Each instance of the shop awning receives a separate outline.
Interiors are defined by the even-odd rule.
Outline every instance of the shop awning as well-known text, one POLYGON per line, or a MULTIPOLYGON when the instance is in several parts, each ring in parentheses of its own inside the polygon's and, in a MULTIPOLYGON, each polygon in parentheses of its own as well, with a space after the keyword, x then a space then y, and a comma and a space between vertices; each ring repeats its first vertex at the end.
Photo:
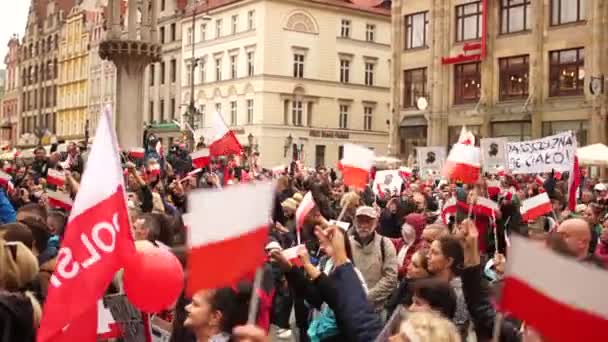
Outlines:
POLYGON ((608 166, 608 148, 606 145, 599 143, 590 145, 577 149, 577 154, 579 162, 582 165, 608 166))
POLYGON ((401 120, 400 125, 400 127, 425 126, 429 125, 428 124, 427 121, 424 117, 425 116, 406 116, 401 120))

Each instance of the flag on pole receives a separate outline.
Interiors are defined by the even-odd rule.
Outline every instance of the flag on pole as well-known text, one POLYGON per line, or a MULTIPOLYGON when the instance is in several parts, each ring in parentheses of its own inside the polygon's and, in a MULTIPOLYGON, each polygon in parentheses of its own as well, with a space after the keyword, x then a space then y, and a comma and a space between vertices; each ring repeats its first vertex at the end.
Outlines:
POLYGON ((298 252, 301 248, 306 248, 304 244, 299 244, 299 245, 283 250, 281 253, 291 264, 297 267, 299 267, 303 266, 303 265, 299 257, 298 252))
POLYGON ((360 189, 364 189, 368 183, 370 175, 369 174, 374 162, 374 152, 366 147, 352 144, 344 144, 344 157, 341 162, 343 169, 342 169, 344 185, 351 186, 360 189))
POLYGON ((411 168, 405 167, 399 167, 399 169, 398 170, 400 175, 404 180, 412 176, 413 172, 411 168))
POLYGON ((143 148, 133 148, 129 150, 128 155, 131 159, 143 160, 145 156, 145 149, 143 148))
POLYGON ((51 277, 46 301, 37 338, 38 342, 56 342, 95 341, 96 335, 98 301, 104 294, 115 273, 131 259, 135 252, 127 211, 123 179, 115 134, 112 128, 111 107, 106 105, 101 115, 95 138, 82 179, 67 225, 63 241, 57 257, 57 267, 51 277))
POLYGON ((448 217, 451 216, 455 216, 457 211, 457 201, 455 197, 452 197, 447 200, 442 209, 441 216, 442 220, 446 225, 448 222, 448 217))
POLYGON ((488 180, 487 182, 487 186, 488 196, 493 197, 495 197, 499 195, 501 191, 501 184, 499 180, 488 180))
POLYGON ((443 174, 449 179, 455 182, 460 182, 468 184, 473 184, 479 180, 481 164, 481 156, 480 149, 474 146, 457 143, 453 146, 445 163, 443 170, 443 174))
POLYGON ((268 235, 268 220, 273 206, 274 190, 272 183, 265 182, 235 185, 221 190, 198 190, 191 193, 188 198, 189 214, 187 219, 189 252, 187 264, 188 270, 187 292, 191 295, 202 289, 211 289, 233 285, 244 277, 254 272, 265 261, 266 257, 264 250, 268 235), (217 262, 223 260, 228 262, 217 262))
POLYGON ((459 144, 475 146, 475 137, 473 133, 467 130, 465 126, 462 126, 460 134, 457 143, 459 144))
POLYGON ((570 211, 574 212, 576 208, 577 200, 577 192, 580 185, 580 170, 577 156, 575 156, 572 168, 570 171, 568 183, 568 207, 570 211))
POLYGON ((239 155, 243 152, 243 148, 234 134, 227 126, 219 112, 214 112, 212 120, 212 126, 213 134, 210 141, 209 148, 211 156, 234 155, 239 155))
POLYGON ((49 206, 62 209, 67 211, 71 210, 73 205, 73 201, 68 194, 64 192, 54 191, 47 191, 47 198, 49 206))
POLYGON ((58 187, 61 187, 65 185, 65 175, 64 173, 60 171, 55 169, 49 168, 47 171, 47 177, 46 179, 48 184, 50 184, 54 185, 58 187))
POLYGON ((501 310, 510 313, 536 330, 548 341, 556 342, 577 341, 608 341, 608 298, 605 294, 605 287, 608 282, 608 272, 556 253, 535 243, 513 234, 511 238, 511 246, 509 250, 500 305, 501 310))
POLYGON ((303 226, 305 220, 307 216, 312 210, 316 204, 313 197, 311 192, 309 191, 303 198, 301 202, 296 210, 296 223, 297 239, 299 244, 300 241, 301 230, 303 226))
POLYGON ((552 204, 547 194, 548 193, 541 193, 533 197, 527 199, 523 201, 520 211, 524 221, 532 221, 541 216, 552 211, 552 204))
POLYGON ((110 310, 106 308, 103 302, 103 298, 98 301, 97 322, 97 338, 104 340, 116 338, 120 338, 122 334, 120 325, 116 322, 110 310))
POLYGON ((490 216, 488 217, 495 215, 495 213, 499 211, 499 207, 497 203, 487 198, 483 197, 478 197, 475 206, 474 210, 476 214, 482 214, 480 215, 490 216))
POLYGON ((209 148, 205 148, 195 151, 190 154, 192 161, 193 166, 196 168, 203 168, 209 165, 211 160, 211 156, 210 153, 209 148))

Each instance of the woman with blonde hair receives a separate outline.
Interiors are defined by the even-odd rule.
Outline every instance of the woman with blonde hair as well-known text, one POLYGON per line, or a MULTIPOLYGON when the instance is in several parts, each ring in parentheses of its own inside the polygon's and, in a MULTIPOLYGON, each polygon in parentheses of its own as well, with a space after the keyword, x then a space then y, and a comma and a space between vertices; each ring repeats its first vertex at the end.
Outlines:
POLYGON ((452 322, 445 318, 434 312, 426 312, 412 312, 408 313, 407 319, 401 322, 397 334, 389 338, 389 342, 461 342, 461 337, 456 327, 452 322))

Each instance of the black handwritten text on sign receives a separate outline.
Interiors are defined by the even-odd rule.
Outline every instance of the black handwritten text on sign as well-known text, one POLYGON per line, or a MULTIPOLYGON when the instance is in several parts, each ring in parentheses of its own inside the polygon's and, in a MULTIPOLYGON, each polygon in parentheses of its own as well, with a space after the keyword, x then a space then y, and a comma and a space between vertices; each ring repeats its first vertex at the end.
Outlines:
POLYGON ((532 173, 549 172, 553 170, 562 172, 571 170, 577 146, 576 138, 571 133, 567 132, 540 139, 528 141, 511 143, 507 143, 507 152, 510 170, 515 174, 522 173, 532 173))

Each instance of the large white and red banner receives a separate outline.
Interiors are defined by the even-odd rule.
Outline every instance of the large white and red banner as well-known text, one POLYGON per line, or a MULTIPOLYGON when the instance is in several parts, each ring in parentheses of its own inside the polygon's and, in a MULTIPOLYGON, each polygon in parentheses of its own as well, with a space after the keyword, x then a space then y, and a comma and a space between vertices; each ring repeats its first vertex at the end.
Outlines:
POLYGON ((552 172, 552 170, 561 172, 570 171, 574 162, 577 148, 577 143, 576 136, 570 132, 566 132, 539 139, 520 142, 511 142, 506 145, 509 167, 512 174, 552 172))
POLYGON ((50 280, 50 285, 37 338, 37 342, 80 341, 94 341, 97 333, 97 321, 98 301, 104 294, 116 271, 123 267, 135 251, 128 218, 123 181, 116 138, 111 123, 111 109, 108 105, 102 113, 86 168, 83 174, 79 192, 76 197, 57 259, 57 266, 50 280))

